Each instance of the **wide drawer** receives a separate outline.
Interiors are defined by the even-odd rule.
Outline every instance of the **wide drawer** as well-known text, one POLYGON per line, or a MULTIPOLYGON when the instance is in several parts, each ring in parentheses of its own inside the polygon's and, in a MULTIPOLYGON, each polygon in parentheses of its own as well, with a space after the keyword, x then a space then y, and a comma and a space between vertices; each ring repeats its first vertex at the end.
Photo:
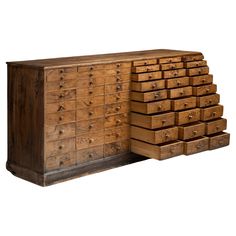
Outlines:
POLYGON ((175 99, 171 101, 171 109, 174 111, 187 110, 185 109, 195 108, 196 106, 196 97, 187 97, 189 98, 185 98, 175 99))
POLYGON ((186 76, 186 69, 179 69, 175 70, 163 71, 163 78, 172 78, 186 76))
POLYGON ((47 95, 46 99, 46 103, 50 103, 59 102, 67 100, 75 100, 76 96, 76 89, 71 89, 73 90, 66 90, 58 91, 48 92, 47 95))
POLYGON ((188 87, 177 88, 168 90, 168 98, 176 98, 187 97, 192 95, 192 87, 190 86, 186 86, 188 87))
POLYGON ((208 75, 204 75, 196 76, 189 77, 189 79, 190 85, 195 86, 203 85, 207 84, 211 84, 213 81, 213 75, 209 74, 208 75))
POLYGON ((123 153, 128 153, 130 150, 130 140, 128 139, 129 140, 124 140, 111 143, 107 144, 104 145, 104 156, 107 157, 114 155, 117 155, 123 153))
POLYGON ((76 111, 67 111, 69 112, 64 112, 56 113, 46 114, 46 121, 45 119, 46 125, 55 125, 67 123, 75 122, 76 118, 76 111))
POLYGON ((141 141, 133 139, 131 139, 131 152, 147 157, 156 159, 161 160, 162 160, 176 156, 183 154, 183 142, 181 141, 175 141, 168 143, 160 145, 155 145, 151 144, 141 141))
POLYGON ((132 74, 131 76, 131 80, 134 81, 143 81, 154 80, 161 79, 162 77, 162 72, 160 71, 155 71, 157 72, 144 73, 136 74, 132 74))
POLYGON ((144 66, 132 67, 132 73, 143 73, 148 72, 159 71, 160 69, 160 65, 158 64, 154 65, 150 65, 144 66))
POLYGON ((197 97, 197 106, 202 108, 205 107, 211 106, 213 105, 217 105, 220 101, 220 95, 218 94, 211 94, 213 95, 209 95, 197 97))
POLYGON ((105 85, 105 94, 113 94, 119 92, 129 91, 130 89, 130 82, 127 82, 123 83, 109 84, 105 85))
POLYGON ((203 67, 201 67, 195 68, 187 69, 187 75, 190 76, 202 75, 210 73, 209 72, 209 67, 207 66, 203 67))
POLYGON ((202 67, 207 66, 207 61, 205 60, 201 60, 199 61, 195 61, 185 62, 184 64, 185 68, 189 68, 202 67))
POLYGON ((187 124, 193 122, 199 121, 200 119, 200 109, 198 108, 194 108, 196 109, 185 110, 187 111, 176 112, 176 124, 178 125, 187 124))
POLYGON ((209 149, 211 150, 223 147, 229 145, 230 141, 230 134, 229 134, 225 132, 221 132, 223 133, 213 134, 207 137, 209 137, 209 149))
POLYGON ((184 62, 191 61, 199 61, 204 59, 204 56, 202 54, 199 54, 195 55, 187 55, 182 57, 182 59, 184 62))
POLYGON ((193 95, 196 96, 200 96, 205 95, 212 94, 216 93, 217 89, 217 86, 214 84, 209 84, 211 85, 207 85, 201 86, 193 87, 193 95))
POLYGON ((139 92, 151 91, 155 90, 164 89, 165 87, 165 80, 156 80, 156 81, 140 82, 131 82, 131 90, 134 91, 141 91, 139 92))
POLYGON ((180 78, 175 78, 167 79, 166 82, 166 88, 175 88, 187 86, 189 85, 189 77, 178 77, 180 78))
POLYGON ((104 140, 104 142, 105 144, 115 142, 124 139, 129 139, 130 135, 130 129, 128 125, 127 125, 125 126, 124 126, 108 128, 105 129, 104 140))
POLYGON ((121 113, 125 113, 129 112, 130 108, 129 102, 120 102, 122 103, 109 104, 105 105, 104 108, 105 116, 107 116, 121 113))
POLYGON ((146 60, 141 60, 133 61, 133 66, 141 66, 150 65, 157 64, 157 59, 144 59, 146 60))
POLYGON ((169 63, 181 62, 181 57, 166 57, 164 58, 160 58, 159 61, 160 64, 169 63))
POLYGON ((80 109, 78 109, 76 113, 77 121, 92 119, 98 118, 100 117, 104 117, 104 106, 97 106, 99 107, 95 107, 80 109))
POLYGON ((202 136, 206 135, 205 134, 205 123, 201 122, 196 122, 198 123, 195 123, 179 126, 179 139, 184 140, 190 139, 202 136))
POLYGON ((202 121, 206 121, 216 119, 222 116, 223 114, 223 106, 221 105, 218 105, 214 106, 205 108, 201 108, 201 119, 202 121))
POLYGON ((77 151, 76 159, 76 163, 79 164, 89 163, 90 161, 99 160, 97 159, 102 159, 104 157, 103 146, 104 145, 97 145, 99 146, 95 146, 88 148, 82 149, 77 151))
POLYGON ((77 109, 76 108, 76 102, 74 101, 63 101, 65 102, 51 103, 46 105, 46 113, 53 113, 69 111, 77 109))
POLYGON ((119 114, 108 116, 105 117, 104 127, 106 128, 119 126, 128 125, 129 123, 129 113, 122 113, 124 114, 119 114))
POLYGON ((83 133, 94 132, 100 131, 104 129, 104 118, 99 118, 95 119, 91 119, 77 122, 76 127, 76 134, 78 134, 78 135, 83 133))
POLYGON ((153 101, 162 100, 167 98, 167 90, 157 90, 159 91, 143 92, 131 92, 131 100, 144 102, 148 102, 153 101))
POLYGON ((227 127, 227 120, 223 118, 222 118, 215 120, 204 123, 206 124, 206 135, 208 135, 220 132, 226 129, 227 127))
POLYGON ((105 104, 110 104, 120 102, 129 101, 130 99, 130 92, 128 91, 124 91, 126 92, 119 92, 112 94, 106 94, 105 97, 105 104))
POLYGON ((207 137, 200 137, 192 140, 186 141, 184 143, 184 153, 185 155, 189 155, 205 151, 209 149, 209 138, 207 137))
POLYGON ((162 71, 166 70, 170 70, 179 69, 183 68, 183 62, 178 62, 176 63, 161 64, 160 66, 162 71))
POLYGON ((132 112, 131 115, 131 124, 134 125, 150 129, 155 129, 162 128, 170 126, 173 126, 175 123, 175 113, 173 112, 169 112, 161 114, 155 115, 146 115, 132 112))

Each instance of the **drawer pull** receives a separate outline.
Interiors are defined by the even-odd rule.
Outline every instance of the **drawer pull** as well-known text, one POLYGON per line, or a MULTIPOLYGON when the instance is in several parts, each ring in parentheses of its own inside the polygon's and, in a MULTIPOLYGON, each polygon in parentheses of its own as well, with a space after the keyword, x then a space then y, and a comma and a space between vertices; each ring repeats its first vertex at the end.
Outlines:
POLYGON ((121 120, 119 119, 117 120, 116 121, 117 124, 121 124, 121 120))
POLYGON ((120 136, 120 134, 119 133, 115 133, 116 138, 119 138, 120 136))
POLYGON ((209 100, 209 104, 213 103, 212 102, 212 100, 209 100))
POLYGON ((118 111, 122 108, 119 106, 114 109, 117 111, 118 111))
POLYGON ((218 113, 214 112, 212 114, 213 117, 217 115, 216 114, 218 113))
POLYGON ((89 111, 89 116, 91 116, 95 113, 93 111, 89 111))
POLYGON ((155 93, 154 96, 154 98, 159 98, 160 96, 160 94, 159 93, 155 93))
POLYGON ((92 129, 93 128, 93 124, 89 124, 89 129, 92 129))
POLYGON ((219 130, 221 128, 218 126, 216 126, 216 130, 219 130))
POLYGON ((210 88, 206 89, 206 93, 207 93, 211 90, 209 89, 210 88))
POLYGON ((92 139, 91 137, 89 140, 89 143, 93 143, 94 141, 93 137, 92 139))
POLYGON ((64 132, 64 130, 59 130, 59 134, 62 135, 64 132))
POLYGON ((64 78, 64 76, 60 76, 60 80, 63 80, 64 78))
POLYGON ((61 145, 58 147, 61 151, 64 147, 64 145, 61 145))
POLYGON ((60 94, 59 97, 61 99, 65 97, 65 95, 64 94, 60 94))
POLYGON ((91 73, 89 73, 89 77, 92 77, 94 75, 91 73))
POLYGON ((198 70, 198 74, 201 74, 201 70, 198 70))
POLYGON ((202 79, 202 83, 205 83, 206 81, 206 79, 202 79))
POLYGON ((63 73, 65 71, 62 69, 60 69, 60 73, 63 73))
POLYGON ((184 107, 187 107, 188 105, 188 103, 184 103, 184 107))
POLYGON ((121 79, 118 75, 116 78, 117 83, 118 82, 122 81, 121 80, 121 79))
POLYGON ((58 111, 66 110, 64 109, 66 108, 62 105, 60 105, 58 109, 58 111))
POLYGON ((120 70, 117 70, 116 73, 119 74, 120 74, 120 70))
POLYGON ((174 74, 175 78, 178 74, 176 71, 174 74))
POLYGON ((93 81, 89 81, 89 84, 90 86, 93 85, 93 81))
POLYGON ((179 81, 177 81, 177 86, 180 86, 181 84, 181 82, 179 81))
POLYGON ((193 115, 190 115, 188 116, 189 120, 193 118, 193 115))
POLYGON ((89 105, 92 105, 93 103, 93 101, 91 99, 89 102, 89 105))
POLYGON ((121 90, 122 86, 121 88, 121 85, 117 85, 116 88, 117 91, 121 90))
POLYGON ((197 68, 199 65, 197 62, 196 64, 197 68))
POLYGON ((182 97, 184 95, 184 91, 181 91, 180 94, 182 97))
POLYGON ((59 86, 59 88, 63 88, 64 87, 64 83, 60 83, 59 86))
POLYGON ((90 157, 88 158, 90 158, 94 157, 93 156, 92 152, 91 154, 90 152, 88 156, 90 157))
POLYGON ((165 139, 168 139, 170 136, 167 134, 165 134, 165 139))
POLYGON ((119 63, 116 65, 117 67, 118 68, 122 65, 119 63))
POLYGON ((120 95, 117 94, 116 96, 116 100, 119 100, 121 98, 120 95))
POLYGON ((162 120, 162 121, 163 126, 166 122, 166 120, 162 120))
POLYGON ((172 64, 171 69, 175 69, 177 68, 173 65, 172 64))
POLYGON ((121 150, 121 147, 117 145, 116 147, 115 147, 117 151, 121 150))
POLYGON ((93 91, 91 90, 90 89, 89 94, 93 94, 93 91))
POLYGON ((63 160, 62 162, 61 160, 59 163, 60 166, 63 166, 64 164, 63 160))
POLYGON ((151 79, 152 79, 152 75, 149 75, 148 78, 151 79))
POLYGON ((144 65, 147 65, 147 62, 145 60, 144 65))
POLYGON ((89 69, 91 72, 93 69, 92 65, 89 69))
POLYGON ((161 109, 162 111, 162 106, 160 104, 158 107, 159 112, 161 109))
POLYGON ((153 85, 152 83, 152 88, 156 88, 157 86, 158 85, 154 83, 153 85))
POLYGON ((171 63, 172 61, 172 59, 169 59, 168 62, 171 63))
POLYGON ((193 132, 194 137, 196 135, 197 135, 198 132, 195 130, 193 132))
POLYGON ((59 121, 61 121, 65 118, 63 116, 59 116, 59 121))

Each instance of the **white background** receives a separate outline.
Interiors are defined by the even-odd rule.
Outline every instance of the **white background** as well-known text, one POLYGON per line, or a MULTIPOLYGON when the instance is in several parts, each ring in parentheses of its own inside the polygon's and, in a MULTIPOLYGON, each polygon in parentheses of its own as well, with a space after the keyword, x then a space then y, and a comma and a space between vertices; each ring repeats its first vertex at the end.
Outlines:
POLYGON ((0 152, 0 235, 6 236, 11 235, 27 236, 56 235, 152 235, 171 236, 175 235, 188 236, 210 235, 219 236, 236 236, 236 179, 235 122, 236 118, 235 99, 235 67, 236 41, 235 30, 236 14, 233 0, 216 1, 198 0, 158 1, 152 0, 138 1, 86 0, 82 1, 62 0, 54 1, 0 0, 0 107, 1 111, 0 152), (228 130, 231 134, 231 146, 225 148, 188 157, 182 156, 160 162, 154 160, 150 160, 92 175, 44 188, 35 185, 15 177, 6 171, 7 147, 6 96, 7 86, 6 61, 92 54, 162 48, 202 51, 210 67, 210 72, 214 74, 214 81, 218 86, 218 91, 221 95, 221 102, 225 107, 224 115, 228 120, 228 130))

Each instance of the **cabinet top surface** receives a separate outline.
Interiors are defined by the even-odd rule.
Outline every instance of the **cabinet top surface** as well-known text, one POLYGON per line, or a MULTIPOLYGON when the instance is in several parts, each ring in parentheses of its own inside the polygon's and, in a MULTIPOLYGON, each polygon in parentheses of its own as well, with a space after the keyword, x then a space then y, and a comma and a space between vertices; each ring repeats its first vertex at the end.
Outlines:
POLYGON ((7 64, 12 65, 18 65, 43 68, 45 69, 50 68, 56 68, 74 66, 87 65, 96 64, 111 63, 126 61, 142 60, 143 59, 154 58, 173 57, 177 56, 190 55, 201 54, 200 52, 188 51, 175 50, 163 49, 157 49, 155 50, 136 51, 130 52, 114 53, 104 54, 90 55, 71 57, 66 57, 46 59, 33 60, 25 61, 21 61, 7 62, 7 64))

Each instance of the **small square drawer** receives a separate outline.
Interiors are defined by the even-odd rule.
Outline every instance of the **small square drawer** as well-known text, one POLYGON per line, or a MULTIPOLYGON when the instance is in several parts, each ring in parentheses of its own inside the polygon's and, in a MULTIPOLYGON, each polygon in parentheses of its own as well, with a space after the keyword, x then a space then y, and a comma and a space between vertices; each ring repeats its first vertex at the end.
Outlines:
POLYGON ((49 92, 47 93, 46 102, 48 103, 52 103, 61 101, 70 100, 75 100, 76 96, 76 89, 71 89, 73 90, 67 90, 57 91, 49 92))
POLYGON ((98 145, 100 146, 96 146, 79 150, 77 152, 76 163, 79 164, 87 163, 91 161, 96 161, 94 160, 102 159, 104 157, 103 146, 104 145, 98 145))
POLYGON ((189 79, 190 85, 195 86, 203 85, 207 84, 211 84, 213 81, 213 75, 209 74, 207 75, 193 76, 189 77, 189 79))
POLYGON ((129 138, 128 140, 124 140, 111 143, 105 144, 104 147, 104 156, 107 157, 114 155, 117 155, 123 153, 128 153, 130 150, 130 143, 129 138))
POLYGON ((197 97, 197 107, 201 107, 201 108, 210 106, 215 105, 217 105, 220 101, 220 95, 218 94, 211 94, 213 95, 209 95, 197 97))
POLYGON ((176 98, 187 97, 192 95, 192 87, 190 86, 186 86, 188 87, 184 87, 172 89, 168 90, 168 98, 176 98))
POLYGON ((95 107, 80 109, 78 109, 76 115, 77 113, 76 117, 76 120, 79 121, 84 120, 93 119, 101 117, 104 117, 104 106, 97 106, 99 107, 95 107))
POLYGON ((184 153, 185 155, 189 155, 205 151, 209 149, 209 138, 207 137, 200 137, 198 138, 197 138, 187 141, 184 142, 184 153))
POLYGON ((76 118, 76 111, 66 111, 68 112, 52 113, 44 115, 46 116, 46 117, 45 121, 46 125, 55 125, 67 123, 75 122, 76 118))
POLYGON ((230 134, 229 134, 225 132, 220 132, 222 133, 213 134, 208 136, 209 138, 209 149, 211 150, 223 147, 229 145, 230 141, 230 134))
POLYGON ((227 127, 227 120, 223 118, 222 118, 220 119, 219 119, 211 121, 205 123, 206 125, 206 135, 210 135, 216 133, 218 133, 225 130, 227 127))
POLYGON ((216 119, 222 116, 223 114, 223 106, 221 105, 218 105, 214 106, 205 108, 201 108, 201 119, 202 121, 206 121, 216 119))
POLYGON ((65 67, 67 68, 55 69, 46 70, 46 80, 47 82, 51 81, 68 80, 72 80, 70 79, 76 80, 77 78, 77 67, 65 67))
POLYGON ((209 73, 209 67, 205 66, 207 67, 203 67, 195 68, 187 69, 187 75, 189 76, 204 75, 209 73))
POLYGON ((160 64, 169 63, 181 62, 181 57, 167 57, 165 58, 160 58, 159 61, 160 64))
POLYGON ((140 140, 153 144, 158 144, 176 140, 178 139, 178 127, 174 127, 157 130, 152 130, 139 127, 135 126, 131 126, 131 138, 137 139, 140 140))
POLYGON ((85 133, 94 132, 100 131, 104 129, 104 118, 96 118, 98 119, 93 119, 81 121, 77 122, 76 127, 76 133, 77 135, 85 133))
POLYGON ((131 115, 131 124, 134 125, 145 128, 150 129, 155 129, 162 128, 170 126, 173 126, 175 123, 175 113, 173 112, 169 112, 161 114, 155 115, 146 115, 132 112, 131 115))
POLYGON ((165 87, 165 80, 156 80, 156 81, 140 82, 131 82, 131 90, 134 91, 141 91, 139 92, 151 91, 155 90, 164 89, 165 87))
POLYGON ((176 78, 166 79, 166 88, 175 88, 187 86, 189 85, 189 77, 177 77, 179 78, 174 79, 176 78))
POLYGON ((158 101, 146 103, 140 102, 131 101, 131 111, 138 112, 146 114, 160 113, 161 112, 170 111, 171 105, 171 104, 170 100, 161 100, 163 101, 158 101))
POLYGON ((185 98, 175 99, 171 101, 171 109, 174 111, 187 110, 185 109, 195 108, 196 106, 196 97, 187 97, 189 98, 185 98))
POLYGON ((153 101, 162 100, 167 98, 167 90, 157 90, 159 91, 143 92, 131 92, 131 100, 135 101, 148 102, 153 101))
POLYGON ((199 54, 195 55, 187 55, 182 57, 182 61, 186 62, 191 61, 199 61, 204 59, 204 56, 202 54, 199 54))
POLYGON ((50 81, 46 83, 46 91, 50 91, 61 90, 75 88, 77 87, 77 81, 75 80, 61 80, 57 81, 50 81))
POLYGON ((179 126, 179 139, 184 140, 195 138, 200 136, 204 136, 205 134, 205 123, 201 122, 196 122, 198 123, 195 123, 179 126))
POLYGON ((161 66, 161 69, 162 71, 167 70, 172 70, 179 69, 183 68, 183 62, 178 62, 176 63, 163 64, 159 65, 161 66))
POLYGON ((141 141, 133 139, 131 139, 131 152, 147 157, 152 158, 159 160, 163 160, 169 158, 183 154, 183 142, 181 141, 174 141, 160 145, 155 145, 151 144, 141 141))
POLYGON ((129 113, 122 113, 124 114, 119 114, 108 116, 105 117, 104 127, 106 128, 113 127, 118 127, 119 125, 119 127, 124 125, 128 125, 129 123, 129 113))
POLYGON ((91 107, 102 105, 104 104, 104 95, 98 95, 100 96, 86 97, 81 97, 78 99, 77 100, 76 105, 77 109, 81 109, 91 107))
POLYGON ((125 113, 129 112, 129 102, 120 102, 122 103, 109 104, 105 105, 104 109, 105 115, 106 116, 112 115, 120 113, 125 113))
POLYGON ((185 62, 184 64, 185 68, 189 68, 202 67, 207 66, 207 61, 205 60, 201 60, 199 61, 195 61, 185 62))
POLYGON ((76 102, 74 101, 65 101, 63 102, 55 103, 51 103, 46 105, 46 113, 53 113, 69 111, 77 109, 76 108, 76 102))
POLYGON ((100 86, 93 87, 81 88, 83 89, 79 88, 77 89, 76 94, 77 98, 84 97, 88 97, 100 95, 104 95, 105 93, 105 89, 104 85, 100 85, 100 86))
POLYGON ((179 77, 186 76, 186 69, 179 69, 175 70, 163 71, 163 78, 174 78, 179 77))
POLYGON ((129 139, 130 135, 130 128, 127 124, 126 126, 114 127, 105 129, 104 140, 104 142, 105 144, 115 142, 124 139, 129 139))
POLYGON ((110 104, 120 102, 129 101, 130 99, 130 92, 128 91, 124 91, 126 92, 120 92, 112 94, 106 94, 105 97, 105 104, 110 104))
POLYGON ((131 76, 131 80, 134 81, 143 81, 154 80, 161 79, 162 77, 162 73, 161 71, 157 71, 155 72, 144 73, 136 74, 132 74, 131 76))
POLYGON ((150 72, 159 71, 160 69, 160 65, 158 64, 154 65, 150 65, 144 66, 132 67, 132 73, 141 73, 150 72))
POLYGON ((157 59, 144 59, 146 60, 141 60, 133 61, 133 66, 143 66, 157 64, 157 59))
POLYGON ((217 92, 217 86, 214 84, 209 84, 211 85, 207 85, 201 86, 193 87, 193 95, 196 96, 200 96, 205 95, 212 94, 217 92))
POLYGON ((109 84, 105 85, 105 94, 113 94, 119 92, 129 91, 130 89, 130 82, 127 82, 123 83, 109 84))
POLYGON ((176 112, 176 124, 179 125, 186 124, 198 121, 200 120, 200 109, 198 108, 194 108, 196 109, 185 110, 187 111, 176 112))

